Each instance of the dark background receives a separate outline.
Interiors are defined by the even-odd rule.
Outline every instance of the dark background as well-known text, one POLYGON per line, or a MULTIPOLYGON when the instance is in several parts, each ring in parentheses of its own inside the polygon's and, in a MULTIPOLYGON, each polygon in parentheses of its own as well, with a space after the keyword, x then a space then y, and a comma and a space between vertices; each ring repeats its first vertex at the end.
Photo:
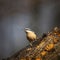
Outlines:
POLYGON ((25 34, 24 29, 25 28, 27 27, 32 29, 32 30, 36 32, 36 33, 39 37, 44 33, 46 33, 56 26, 60 27, 60 1, 58 0, 0 0, 0 60, 3 58, 5 58, 12 55, 16 52, 28 45, 29 43, 26 38, 25 34))

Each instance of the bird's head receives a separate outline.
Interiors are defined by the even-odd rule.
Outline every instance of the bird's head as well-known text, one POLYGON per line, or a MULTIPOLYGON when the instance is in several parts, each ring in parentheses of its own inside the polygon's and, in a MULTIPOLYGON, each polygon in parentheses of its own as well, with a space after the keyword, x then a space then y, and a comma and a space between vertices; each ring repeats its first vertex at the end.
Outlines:
POLYGON ((29 28, 25 28, 25 32, 27 33, 31 31, 31 29, 29 28))

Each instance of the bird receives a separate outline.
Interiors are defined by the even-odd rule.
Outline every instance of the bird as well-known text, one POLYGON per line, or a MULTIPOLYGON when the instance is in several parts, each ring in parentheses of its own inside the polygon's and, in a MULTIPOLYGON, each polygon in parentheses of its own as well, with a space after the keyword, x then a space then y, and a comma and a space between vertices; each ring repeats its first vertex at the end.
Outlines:
POLYGON ((29 42, 30 42, 30 46, 32 46, 32 42, 36 40, 37 38, 37 36, 34 31, 33 31, 29 28, 25 28, 25 30, 26 36, 29 42))

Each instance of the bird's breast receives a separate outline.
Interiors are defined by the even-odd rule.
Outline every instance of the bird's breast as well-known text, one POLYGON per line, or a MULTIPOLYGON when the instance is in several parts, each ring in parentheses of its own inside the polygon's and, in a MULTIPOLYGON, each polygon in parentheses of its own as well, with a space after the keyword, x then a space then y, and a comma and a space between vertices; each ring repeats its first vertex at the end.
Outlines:
POLYGON ((32 33, 28 33, 27 36, 28 40, 32 41, 35 40, 36 40, 36 34, 32 33))

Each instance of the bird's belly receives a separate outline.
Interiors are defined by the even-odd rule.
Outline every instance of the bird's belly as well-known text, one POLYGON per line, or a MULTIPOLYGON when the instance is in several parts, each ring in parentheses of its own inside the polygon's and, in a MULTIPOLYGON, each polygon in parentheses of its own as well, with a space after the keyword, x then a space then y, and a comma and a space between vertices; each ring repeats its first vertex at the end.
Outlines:
POLYGON ((29 41, 34 41, 36 39, 36 35, 32 34, 29 34, 27 38, 28 38, 29 41))

